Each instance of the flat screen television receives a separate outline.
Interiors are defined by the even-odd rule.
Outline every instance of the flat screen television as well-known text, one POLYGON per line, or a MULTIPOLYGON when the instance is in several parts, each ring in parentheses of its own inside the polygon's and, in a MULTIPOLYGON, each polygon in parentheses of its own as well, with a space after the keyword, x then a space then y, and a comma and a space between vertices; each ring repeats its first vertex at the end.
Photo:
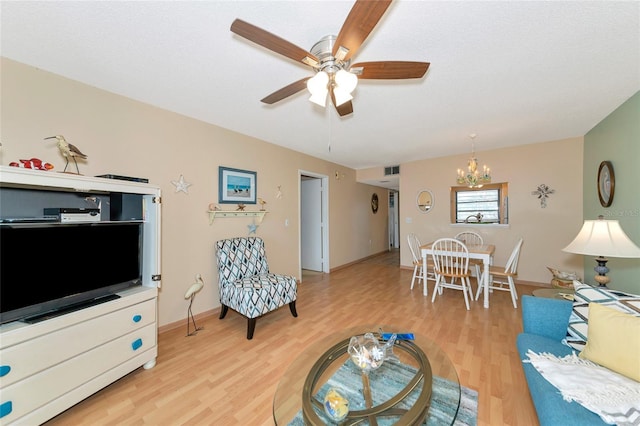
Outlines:
POLYGON ((103 222, 99 223, 49 223, 10 225, 0 225, 0 324, 12 321, 33 322, 117 297, 116 293, 130 287, 141 285, 142 255, 142 222, 103 222))

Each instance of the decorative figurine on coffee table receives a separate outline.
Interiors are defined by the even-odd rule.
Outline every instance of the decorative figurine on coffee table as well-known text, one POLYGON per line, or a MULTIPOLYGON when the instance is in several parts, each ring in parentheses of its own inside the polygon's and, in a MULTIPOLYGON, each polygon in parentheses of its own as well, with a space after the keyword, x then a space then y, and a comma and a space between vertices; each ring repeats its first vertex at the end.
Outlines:
POLYGON ((381 347, 376 337, 371 333, 365 333, 367 334, 351 337, 348 348, 348 352, 354 364, 367 373, 380 367, 384 361, 385 355, 385 351, 381 347))
POLYGON ((349 412, 349 401, 344 397, 334 388, 330 388, 327 392, 324 399, 324 408, 326 413, 332 421, 338 422, 342 420, 346 417, 349 412))

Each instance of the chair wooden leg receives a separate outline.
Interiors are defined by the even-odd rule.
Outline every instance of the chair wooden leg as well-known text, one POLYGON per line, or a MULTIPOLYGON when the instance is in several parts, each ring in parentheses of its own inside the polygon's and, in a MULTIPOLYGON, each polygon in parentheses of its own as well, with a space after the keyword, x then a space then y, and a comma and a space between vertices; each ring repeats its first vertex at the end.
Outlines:
POLYGON ((255 318, 248 318, 247 338, 249 340, 250 340, 254 337, 253 336, 255 329, 257 319, 255 318))
POLYGON ((512 277, 508 277, 509 287, 510 287, 509 290, 510 291, 513 304, 514 308, 517 308, 517 303, 516 301, 518 297, 517 298, 517 294, 514 281, 513 281, 512 277))
POLYGON ((414 288, 414 284, 417 274, 418 269, 418 265, 415 265, 412 278, 411 285, 410 289, 412 290, 414 288))
POLYGON ((481 294, 482 294, 484 282, 483 277, 483 275, 480 275, 477 282, 478 282, 478 286, 475 297, 475 300, 478 300, 481 294))
POLYGON ((293 316, 296 317, 298 316, 296 309, 296 302, 295 300, 291 302, 290 301, 289 306, 290 310, 293 316))
POLYGON ((221 306, 221 307, 219 319, 223 319, 226 315, 228 311, 228 306, 222 305, 221 306))
POLYGON ((442 276, 437 276, 432 297, 432 304, 435 300, 437 292, 438 293, 442 294, 440 284, 440 282, 442 278, 442 276))
MULTIPOLYGON (((464 278, 464 276, 461 280, 462 289, 463 291, 466 308, 468 310, 470 309, 469 304, 469 294, 467 293, 471 293, 471 289, 470 282, 469 278, 464 278)), ((473 299, 473 295, 471 295, 472 300, 473 299)))
MULTIPOLYGON (((483 272, 481 267, 477 264, 475 266, 476 274, 476 278, 478 286, 475 297, 475 300, 479 300, 478 299, 482 291, 483 285, 483 272)), ((471 294, 473 298, 473 291, 471 291, 471 294)))

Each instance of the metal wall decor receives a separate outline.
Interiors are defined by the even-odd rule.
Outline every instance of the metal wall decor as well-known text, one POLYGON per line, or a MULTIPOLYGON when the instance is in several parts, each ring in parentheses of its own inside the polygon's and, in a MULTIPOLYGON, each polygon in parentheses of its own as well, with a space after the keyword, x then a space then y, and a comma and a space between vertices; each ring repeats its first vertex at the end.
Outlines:
POLYGON ((552 189, 547 185, 545 184, 540 184, 536 190, 532 192, 532 195, 537 196, 538 199, 540 199, 541 208, 546 208, 547 204, 547 198, 556 191, 552 189))

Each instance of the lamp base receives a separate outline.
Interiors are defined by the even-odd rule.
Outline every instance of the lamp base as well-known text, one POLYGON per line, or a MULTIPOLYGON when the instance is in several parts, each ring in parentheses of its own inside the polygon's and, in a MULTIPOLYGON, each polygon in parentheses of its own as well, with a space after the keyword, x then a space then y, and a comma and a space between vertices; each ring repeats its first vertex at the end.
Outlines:
POLYGON ((609 268, 605 265, 609 260, 601 256, 595 258, 597 265, 593 270, 598 273, 594 278, 597 283, 602 287, 606 287, 609 282, 610 282, 610 278, 605 274, 609 272, 609 268))

